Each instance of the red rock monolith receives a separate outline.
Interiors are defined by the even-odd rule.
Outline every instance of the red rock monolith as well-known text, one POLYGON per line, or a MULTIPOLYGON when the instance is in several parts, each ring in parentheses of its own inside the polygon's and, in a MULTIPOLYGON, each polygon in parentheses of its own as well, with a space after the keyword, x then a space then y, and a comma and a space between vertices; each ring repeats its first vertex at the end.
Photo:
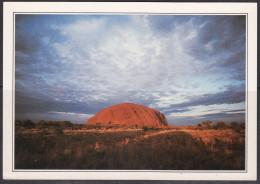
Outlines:
POLYGON ((95 115, 86 122, 87 125, 113 126, 124 127, 142 127, 146 126, 150 128, 153 127, 161 127, 168 126, 168 123, 165 117, 162 113, 157 110, 152 109, 145 106, 131 103, 123 103, 121 104, 115 105, 102 110, 95 115))

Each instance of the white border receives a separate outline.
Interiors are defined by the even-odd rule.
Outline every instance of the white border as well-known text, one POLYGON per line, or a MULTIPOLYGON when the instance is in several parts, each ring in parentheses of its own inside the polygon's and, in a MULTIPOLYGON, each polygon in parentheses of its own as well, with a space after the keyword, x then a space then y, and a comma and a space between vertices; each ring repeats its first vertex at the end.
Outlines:
POLYGON ((85 3, 57 2, 53 3, 37 2, 4 2, 3 27, 4 25, 3 36, 4 40, 3 49, 3 136, 3 179, 56 179, 77 180, 81 179, 98 180, 256 180, 257 170, 257 117, 257 35, 257 3, 95 3, 91 2, 85 3), (59 170, 61 172, 54 172, 50 170, 43 172, 39 171, 35 172, 12 172, 12 142, 13 138, 12 127, 12 112, 14 103, 12 97, 14 84, 12 78, 14 73, 12 64, 13 62, 13 45, 14 41, 13 34, 13 12, 20 12, 49 13, 58 12, 62 13, 79 12, 97 12, 112 13, 116 12, 125 13, 178 13, 217 14, 221 13, 238 14, 248 14, 248 66, 247 70, 248 82, 247 90, 248 109, 247 113, 248 119, 248 132, 247 136, 248 142, 247 146, 248 150, 247 158, 247 172, 210 172, 210 173, 182 171, 155 171, 143 172, 137 171, 133 172, 129 171, 108 171, 92 172, 88 171, 82 172, 71 172, 59 170))

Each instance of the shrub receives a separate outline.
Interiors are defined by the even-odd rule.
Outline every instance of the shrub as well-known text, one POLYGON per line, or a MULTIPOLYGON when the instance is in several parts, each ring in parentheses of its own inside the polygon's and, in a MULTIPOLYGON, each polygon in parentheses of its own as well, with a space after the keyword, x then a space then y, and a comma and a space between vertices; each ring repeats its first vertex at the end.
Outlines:
POLYGON ((22 121, 18 120, 15 120, 15 126, 22 126, 22 121))
POLYGON ((72 127, 74 125, 69 121, 68 121, 64 120, 66 121, 61 121, 59 122, 59 126, 63 129, 68 129, 72 127))
POLYGON ((82 129, 88 129, 86 130, 92 129, 96 129, 98 127, 95 125, 91 125, 83 124, 82 127, 82 129))
POLYGON ((101 123, 97 122, 96 125, 97 129, 101 129, 101 123))
POLYGON ((85 134, 63 135, 58 136, 52 133, 48 135, 44 134, 31 134, 29 130, 24 134, 16 134, 15 139, 15 169, 90 169, 129 170, 182 170, 245 170, 245 145, 244 138, 239 133, 226 130, 219 131, 211 130, 205 130, 203 133, 199 131, 178 131, 160 134, 141 139, 146 133, 142 131, 116 132, 99 133, 93 132, 85 134))
POLYGON ((240 125, 241 129, 245 130, 245 123, 241 123, 240 125))
POLYGON ((239 123, 237 122, 233 122, 230 124, 230 128, 234 131, 239 132, 241 129, 241 127, 239 123))
POLYGON ((227 124, 224 122, 217 122, 214 126, 213 128, 216 129, 226 129, 227 128, 227 124))
POLYGON ((83 125, 84 124, 73 124, 72 127, 73 130, 77 130, 82 129, 83 125))
POLYGON ((210 129, 211 127, 212 121, 208 120, 205 121, 203 121, 202 124, 202 126, 203 124, 206 129, 210 129))
POLYGON ((21 127, 22 126, 25 128, 30 129, 35 127, 35 123, 32 121, 28 119, 27 120, 23 120, 21 123, 21 127))
POLYGON ((143 126, 142 128, 144 131, 148 131, 148 127, 147 126, 143 126))
POLYGON ((36 125, 36 128, 39 129, 46 129, 46 128, 50 129, 54 129, 58 127, 62 128, 63 129, 70 129, 74 126, 73 125, 70 121, 48 121, 48 122, 44 120, 40 120, 36 125))
POLYGON ((202 130, 203 128, 202 124, 201 123, 197 123, 196 131, 197 130, 202 130))
POLYGON ((57 135, 64 135, 64 133, 62 129, 63 128, 57 127, 55 127, 53 131, 54 134, 57 135))
POLYGON ((43 120, 41 120, 36 124, 36 128, 39 129, 45 129, 47 126, 47 122, 43 120))
POLYGON ((47 127, 50 129, 54 129, 58 127, 60 127, 59 122, 60 121, 48 121, 47 123, 47 127))

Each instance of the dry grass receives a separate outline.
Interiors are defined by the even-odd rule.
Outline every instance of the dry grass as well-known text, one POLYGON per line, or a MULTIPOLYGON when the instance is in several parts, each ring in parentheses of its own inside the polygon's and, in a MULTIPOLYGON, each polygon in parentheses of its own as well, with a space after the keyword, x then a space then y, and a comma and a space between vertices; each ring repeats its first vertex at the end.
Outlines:
POLYGON ((15 143, 15 168, 20 169, 118 169, 143 169, 148 170, 152 169, 189 170, 236 170, 244 169, 245 165, 245 151, 244 134, 239 133, 229 130, 190 130, 185 128, 180 130, 173 129, 157 131, 153 130, 146 131, 138 130, 125 130, 121 129, 115 130, 65 130, 63 134, 59 134, 52 130, 25 130, 16 132, 15 143))

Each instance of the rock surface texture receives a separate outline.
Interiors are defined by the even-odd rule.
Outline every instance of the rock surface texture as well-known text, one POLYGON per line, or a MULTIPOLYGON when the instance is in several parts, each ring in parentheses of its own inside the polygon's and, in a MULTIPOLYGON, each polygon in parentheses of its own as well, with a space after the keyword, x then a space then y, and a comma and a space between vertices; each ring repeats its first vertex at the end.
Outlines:
POLYGON ((139 105, 131 103, 123 103, 113 106, 112 106, 102 110, 95 115, 86 122, 87 125, 94 125, 109 126, 130 127, 141 127, 145 126, 150 127, 161 127, 168 126, 168 123, 164 115, 158 111, 147 107, 142 105, 139 105))

